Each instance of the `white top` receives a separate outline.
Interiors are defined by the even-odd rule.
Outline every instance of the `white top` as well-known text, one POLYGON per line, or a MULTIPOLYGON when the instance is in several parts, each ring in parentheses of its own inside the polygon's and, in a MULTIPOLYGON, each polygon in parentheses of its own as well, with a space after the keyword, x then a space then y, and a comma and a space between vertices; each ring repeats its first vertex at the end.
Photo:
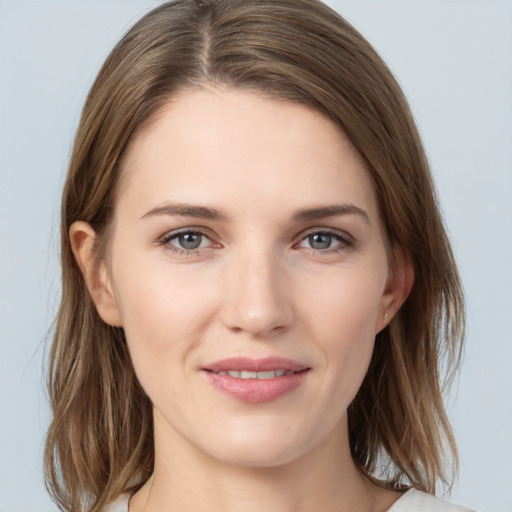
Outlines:
MULTIPOLYGON (((393 505, 388 512, 476 512, 467 508, 456 505, 434 496, 414 489, 410 489, 400 498, 393 505)), ((127 508, 126 510, 122 512, 127 512, 127 508)))
MULTIPOLYGON (((467 508, 452 504, 440 498, 422 492, 414 489, 410 489, 401 496, 387 512, 476 512, 467 508)), ((128 508, 129 494, 122 494, 119 498, 104 509, 104 512, 128 512, 128 508)))

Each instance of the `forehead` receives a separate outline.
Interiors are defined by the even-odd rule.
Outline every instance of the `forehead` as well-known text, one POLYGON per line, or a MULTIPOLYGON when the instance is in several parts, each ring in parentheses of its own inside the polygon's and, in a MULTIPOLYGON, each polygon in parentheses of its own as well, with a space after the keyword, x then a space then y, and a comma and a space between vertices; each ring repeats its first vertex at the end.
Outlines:
POLYGON ((316 203, 354 202, 376 216, 375 193, 365 162, 338 126, 326 117, 304 105, 273 99, 254 92, 214 88, 184 91, 165 104, 150 122, 133 140, 124 159, 122 180, 118 193, 118 207, 124 203, 134 210, 171 200, 189 203, 203 202, 228 209, 238 207, 246 208, 259 204, 271 209, 300 208, 307 202, 316 203))

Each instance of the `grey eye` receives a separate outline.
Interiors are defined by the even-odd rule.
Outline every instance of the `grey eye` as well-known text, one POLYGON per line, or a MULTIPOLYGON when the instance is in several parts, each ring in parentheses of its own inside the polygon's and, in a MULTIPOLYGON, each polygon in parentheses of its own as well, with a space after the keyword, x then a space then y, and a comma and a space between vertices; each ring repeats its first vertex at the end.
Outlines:
POLYGON ((324 233, 316 233, 309 236, 308 239, 311 248, 316 249, 326 249, 331 247, 332 239, 333 238, 331 235, 324 233))
POLYGON ((190 232, 184 233, 179 235, 176 239, 180 247, 184 249, 190 250, 199 248, 201 246, 203 235, 199 233, 190 232))

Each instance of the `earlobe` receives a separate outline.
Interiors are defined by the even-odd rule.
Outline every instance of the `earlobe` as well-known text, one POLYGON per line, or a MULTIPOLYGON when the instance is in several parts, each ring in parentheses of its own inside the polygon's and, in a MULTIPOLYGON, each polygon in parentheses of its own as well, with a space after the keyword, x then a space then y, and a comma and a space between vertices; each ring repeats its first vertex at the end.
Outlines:
POLYGON ((376 326, 376 333, 383 329, 391 320, 398 311, 409 295, 414 283, 414 269, 409 257, 402 247, 395 247, 393 252, 395 261, 393 270, 387 283, 386 288, 382 297, 382 305, 381 314, 376 326))
POLYGON ((118 306, 105 263, 97 259, 95 253, 95 248, 96 234, 92 227, 87 223, 82 221, 77 221, 71 225, 69 232, 71 247, 76 261, 82 273, 86 285, 100 317, 108 324, 114 326, 122 326, 122 321, 118 306))

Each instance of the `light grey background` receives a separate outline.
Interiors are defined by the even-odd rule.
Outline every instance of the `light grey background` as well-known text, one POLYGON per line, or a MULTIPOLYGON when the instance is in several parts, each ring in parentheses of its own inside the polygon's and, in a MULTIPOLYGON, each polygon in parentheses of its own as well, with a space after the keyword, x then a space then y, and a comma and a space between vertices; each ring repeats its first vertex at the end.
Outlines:
MULTIPOLYGON (((451 499, 484 512, 512 512, 512 502, 512 284, 512 2, 508 0, 401 0, 333 0, 329 1, 372 42, 396 74, 411 103, 431 161, 466 290, 468 302, 467 350, 458 392, 450 396, 450 410, 461 452, 461 474, 451 499)), ((0 511, 56 511, 45 493, 41 475, 42 445, 48 414, 41 373, 45 333, 49 329, 58 301, 58 216, 60 191, 81 106, 97 70, 115 42, 138 17, 159 2, 144 0, 52 0, 40 1, 0 0, 0 411, 0 511)))

